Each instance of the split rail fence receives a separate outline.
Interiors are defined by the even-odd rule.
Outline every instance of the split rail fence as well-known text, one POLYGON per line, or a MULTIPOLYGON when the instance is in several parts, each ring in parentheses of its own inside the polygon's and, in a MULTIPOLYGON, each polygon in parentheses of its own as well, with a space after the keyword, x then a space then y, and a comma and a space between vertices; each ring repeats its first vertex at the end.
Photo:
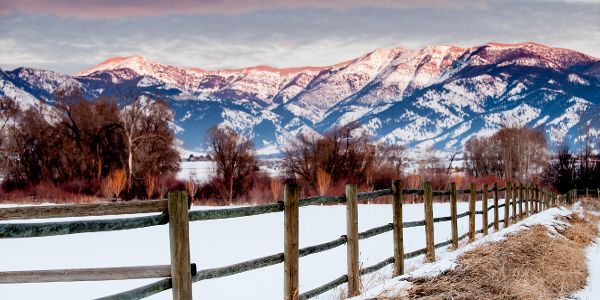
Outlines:
POLYGON ((0 238, 28 238, 92 232, 134 229, 168 224, 170 237, 171 265, 165 265, 130 267, 18 271, 0 271, 0 284, 131 279, 148 278, 163 278, 153 283, 99 299, 141 299, 172 288, 173 299, 192 299, 192 284, 199 281, 228 276, 281 263, 284 263, 284 299, 291 300, 313 298, 343 284, 348 283, 348 297, 360 294, 360 276, 377 271, 389 265, 393 265, 394 275, 404 274, 404 260, 424 255, 427 261, 435 261, 435 249, 451 245, 456 248, 461 240, 468 239, 471 243, 479 233, 487 234, 490 227, 499 230, 501 223, 505 227, 529 215, 577 197, 577 192, 559 196, 541 188, 507 182, 501 189, 496 182, 491 188, 484 184, 479 190, 473 183, 469 189, 457 190, 455 183, 450 183, 448 191, 433 191, 431 183, 423 183, 423 189, 403 189, 401 181, 394 181, 389 189, 358 194, 356 185, 347 185, 345 195, 312 197, 299 199, 299 187, 287 184, 284 188, 283 202, 258 206, 191 211, 186 192, 169 193, 167 200, 138 201, 110 203, 16 207, 0 209, 0 221, 148 213, 161 213, 156 215, 100 220, 80 220, 34 223, 0 223, 0 238), (283 211, 284 221, 284 252, 217 268, 197 270, 196 265, 190 262, 189 231, 189 222, 253 216, 283 211), (328 205, 346 204, 347 233, 335 240, 299 249, 299 207, 314 205, 328 205), (299 258, 336 248, 345 244, 347 249, 347 273, 318 287, 299 293, 299 258), (358 204, 380 196, 391 196, 393 211, 392 222, 363 232, 358 232, 358 204), (388 258, 371 266, 360 268, 359 259, 359 241, 391 231, 393 232, 394 254, 388 258), (425 217, 422 221, 403 222, 402 206, 405 195, 415 195, 422 197, 425 217), (404 253, 403 229, 425 226, 426 248, 404 253), (433 197, 443 197, 450 200, 450 216, 433 218, 433 197), (438 222, 451 222, 451 240, 434 242, 434 224, 438 222), (457 204, 459 194, 469 195, 469 210, 458 215, 457 204), (467 216, 469 220, 469 229, 466 234, 459 236, 457 221, 467 216), (476 210, 476 202, 479 197, 482 202, 482 210, 476 210), (482 215, 480 229, 476 223, 476 215, 482 215), (499 219, 499 209, 504 209, 504 219, 499 219), (488 220, 489 210, 493 210, 492 221, 488 220), (499 198, 500 191, 504 194, 504 201, 499 198))

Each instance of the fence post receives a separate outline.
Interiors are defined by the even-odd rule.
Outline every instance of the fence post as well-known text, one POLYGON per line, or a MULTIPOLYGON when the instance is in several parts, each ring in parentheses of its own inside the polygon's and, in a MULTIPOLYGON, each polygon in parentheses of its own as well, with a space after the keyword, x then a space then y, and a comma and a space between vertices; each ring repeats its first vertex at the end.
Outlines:
POLYGON ((538 207, 537 212, 541 211, 546 209, 547 206, 545 205, 546 203, 547 197, 543 196, 543 194, 547 192, 545 189, 539 189, 539 187, 536 189, 538 189, 537 193, 538 207))
POLYGON ((545 189, 541 189, 539 193, 540 193, 538 199, 540 199, 541 200, 543 196, 543 202, 542 202, 544 206, 540 210, 540 211, 545 210, 548 208, 548 202, 550 198, 549 195, 550 192, 549 191, 545 189), (543 195, 544 194, 546 195, 543 195))
POLYGON ((192 286, 189 239, 189 218, 187 192, 172 192, 168 194, 168 205, 169 227, 171 262, 171 270, 172 292, 174 300, 192 300, 192 286))
POLYGON ((540 211, 542 211, 548 209, 548 202, 550 198, 550 192, 545 189, 542 189, 539 195, 538 200, 542 201, 541 202, 541 206, 540 211))
POLYGON ((284 187, 284 300, 296 300, 299 296, 299 187, 295 184, 286 184, 284 187))
POLYGON ((505 195, 504 219, 504 228, 508 227, 510 223, 510 208, 511 204, 512 184, 506 180, 505 184, 505 188, 506 187, 504 195, 505 195))
POLYGON ((589 188, 586 187, 585 194, 586 199, 588 196, 589 198, 589 188))
POLYGON ((541 204, 541 198, 538 196, 540 195, 539 191, 538 186, 534 186, 532 197, 534 199, 532 199, 534 207, 533 212, 536 213, 540 211, 541 207, 540 202, 541 204))
POLYGON ((487 184, 483 184, 482 189, 482 226, 483 234, 486 235, 488 234, 488 186, 487 184))
POLYGON ((533 186, 531 190, 531 201, 532 207, 530 211, 532 215, 538 211, 537 203, 536 192, 537 187, 535 186, 533 186))
POLYGON ((496 181, 494 184, 493 190, 494 188, 494 230, 497 231, 499 230, 499 197, 498 184, 496 181))
POLYGON ((512 217, 512 221, 514 224, 517 220, 517 211, 518 191, 518 184, 514 183, 513 182, 511 190, 512 192, 512 198, 511 196, 512 202, 512 213, 513 211, 512 217))
POLYGON ((392 183, 393 209, 393 224, 394 254, 394 276, 398 276, 404 274, 404 259, 403 236, 403 218, 402 214, 403 194, 403 188, 401 180, 394 180, 392 183))
POLYGON ((523 212, 524 206, 523 208, 524 196, 524 186, 521 182, 519 185, 519 192, 518 190, 519 196, 519 219, 523 219, 523 212))
POLYGON ((450 182, 450 199, 451 221, 451 226, 452 244, 454 249, 458 249, 458 237, 457 214, 457 200, 456 183, 452 182, 451 184, 450 182))
POLYGON ((527 217, 529 214, 530 213, 532 204, 530 194, 530 185, 528 184, 527 183, 524 187, 524 217, 527 217))
POLYGON ((433 197, 432 190, 432 186, 431 182, 424 182, 424 208, 425 222, 426 244, 426 260, 430 262, 435 261, 434 236, 433 208, 432 203, 433 197))
POLYGON ((358 219, 358 210, 357 187, 355 184, 346 185, 347 229, 347 255, 348 297, 353 297, 360 294, 360 281, 359 258, 358 219))
POLYGON ((532 207, 530 211, 531 215, 532 214, 536 213, 538 209, 537 208, 536 194, 536 186, 532 186, 530 194, 531 194, 531 203, 532 207))
POLYGON ((476 191, 476 187, 475 183, 471 183, 470 185, 469 206, 469 242, 473 242, 475 239, 475 213, 476 191))
POLYGON ((542 194, 546 191, 544 190, 540 191, 539 187, 537 186, 536 185, 535 192, 535 196, 536 210, 535 208, 536 213, 541 211, 542 210, 543 210, 542 200, 543 198, 542 194))

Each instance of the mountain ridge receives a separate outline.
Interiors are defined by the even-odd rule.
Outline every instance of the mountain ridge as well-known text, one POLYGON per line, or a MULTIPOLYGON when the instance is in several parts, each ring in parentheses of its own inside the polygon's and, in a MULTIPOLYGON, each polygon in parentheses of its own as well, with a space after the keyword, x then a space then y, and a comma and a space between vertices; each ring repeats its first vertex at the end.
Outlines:
POLYGON ((205 70, 198 68, 163 65, 138 55, 110 58, 73 76, 28 68, 19 68, 0 75, 0 94, 12 94, 32 102, 31 98, 52 102, 52 92, 64 85, 75 85, 83 89, 86 97, 117 96, 119 91, 130 90, 138 94, 148 94, 166 99, 176 113, 176 124, 183 129, 178 135, 188 148, 202 148, 206 129, 219 124, 228 126, 253 139, 258 148, 284 148, 287 142, 299 134, 318 135, 333 127, 356 121, 364 125, 375 141, 404 144, 422 149, 431 147, 446 151, 460 150, 468 138, 475 135, 488 134, 506 125, 524 125, 543 130, 552 145, 566 140, 571 145, 578 145, 581 126, 585 125, 594 136, 600 136, 600 125, 594 116, 600 102, 600 59, 572 50, 552 47, 530 42, 513 44, 491 43, 465 48, 448 45, 409 49, 398 47, 377 49, 353 59, 329 66, 278 68, 264 65, 237 69, 205 70))

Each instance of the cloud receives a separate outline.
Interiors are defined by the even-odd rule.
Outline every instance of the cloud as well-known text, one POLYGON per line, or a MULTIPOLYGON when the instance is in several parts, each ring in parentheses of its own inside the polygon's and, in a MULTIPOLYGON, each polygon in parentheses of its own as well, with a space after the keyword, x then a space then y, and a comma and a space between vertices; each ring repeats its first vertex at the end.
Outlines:
POLYGON ((116 19, 67 17, 18 13, 11 13, 0 17, 0 67, 6 69, 25 66, 49 69, 66 73, 74 73, 113 56, 140 54, 161 63, 207 69, 234 68, 264 64, 281 67, 309 65, 328 65, 356 57, 380 47, 420 48, 429 45, 451 44, 464 47, 479 45, 491 41, 511 43, 529 41, 576 50, 600 57, 600 6, 593 4, 574 4, 563 2, 517 1, 495 1, 484 8, 436 9, 417 7, 396 9, 392 8, 307 9, 257 11, 240 14, 176 15, 121 18, 116 19))
POLYGON ((0 12, 15 12, 87 18, 116 18, 136 16, 158 16, 180 14, 238 14, 264 10, 297 9, 320 9, 343 10, 361 7, 402 9, 423 7, 434 8, 452 8, 484 6, 486 1, 480 0, 372 0, 368 1, 356 0, 257 0, 253 1, 243 0, 181 0, 175 1, 153 0, 126 0, 116 1, 94 0, 83 1, 61 0, 21 0, 17 1, 7 0, 0 0, 0 12))

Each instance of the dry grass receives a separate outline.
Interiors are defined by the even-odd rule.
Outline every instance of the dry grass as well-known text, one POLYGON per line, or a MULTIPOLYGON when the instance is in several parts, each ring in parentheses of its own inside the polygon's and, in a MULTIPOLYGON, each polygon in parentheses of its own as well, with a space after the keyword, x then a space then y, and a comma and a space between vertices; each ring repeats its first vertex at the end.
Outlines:
POLYGON ((600 199, 596 198, 580 198, 579 201, 584 209, 587 211, 592 211, 597 213, 600 212, 600 199))
POLYGON ((585 284, 588 273, 585 254, 585 249, 598 234, 597 220, 589 220, 595 216, 587 214, 585 219, 574 213, 565 220, 573 225, 565 229, 560 227, 561 236, 553 236, 546 226, 539 225, 533 226, 528 230, 517 233, 502 241, 480 247, 461 256, 458 267, 435 278, 419 278, 413 280, 413 286, 406 297, 383 297, 379 299, 495 299, 499 300, 536 299, 542 300, 563 298, 582 288, 585 284))

